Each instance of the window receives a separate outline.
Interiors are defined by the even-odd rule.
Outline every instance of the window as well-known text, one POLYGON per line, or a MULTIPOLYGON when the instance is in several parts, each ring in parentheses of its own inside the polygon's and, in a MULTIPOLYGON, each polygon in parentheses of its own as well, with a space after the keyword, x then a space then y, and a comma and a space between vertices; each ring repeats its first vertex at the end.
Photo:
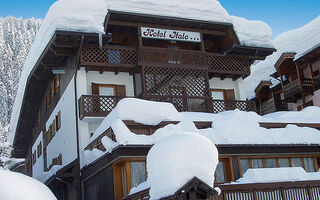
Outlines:
POLYGON ((219 162, 216 169, 215 176, 215 181, 218 183, 222 183, 226 182, 225 170, 223 169, 225 169, 224 162, 219 161, 219 162))
POLYGON ((215 176, 215 183, 221 183, 230 182, 234 180, 232 166, 232 162, 230 157, 220 157, 219 160, 219 162, 216 169, 215 176))
POLYGON ((272 158, 268 158, 270 159, 265 159, 266 168, 277 168, 277 163, 276 159, 272 158))
POLYGON ((240 172, 241 176, 250 168, 262 168, 293 167, 300 167, 304 168, 307 172, 314 172, 318 170, 318 165, 317 161, 316 156, 278 156, 274 157, 269 157, 255 158, 257 157, 251 158, 250 157, 244 158, 239 158, 239 160, 240 172))
POLYGON ((217 100, 225 100, 225 90, 216 89, 212 89, 211 92, 212 99, 217 100))
POLYGON ((144 158, 139 158, 137 159, 124 159, 114 164, 113 168, 113 172, 115 189, 115 193, 116 199, 121 199, 125 196, 130 192, 131 188, 138 186, 142 182, 146 181, 147 177, 146 168, 146 163, 144 158))

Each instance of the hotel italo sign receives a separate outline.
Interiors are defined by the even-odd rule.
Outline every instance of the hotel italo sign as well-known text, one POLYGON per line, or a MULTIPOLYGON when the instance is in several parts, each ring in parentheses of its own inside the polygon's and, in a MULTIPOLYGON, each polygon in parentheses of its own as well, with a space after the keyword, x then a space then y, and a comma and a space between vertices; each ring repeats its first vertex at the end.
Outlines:
POLYGON ((143 38, 159 39, 168 40, 184 41, 189 42, 201 42, 200 32, 193 32, 183 31, 173 30, 163 29, 153 28, 141 27, 141 34, 143 38))

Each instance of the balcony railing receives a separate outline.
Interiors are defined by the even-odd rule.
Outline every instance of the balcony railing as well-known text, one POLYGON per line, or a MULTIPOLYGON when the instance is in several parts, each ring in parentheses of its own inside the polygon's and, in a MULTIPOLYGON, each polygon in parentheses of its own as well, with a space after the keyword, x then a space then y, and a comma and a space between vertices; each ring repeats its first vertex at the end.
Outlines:
POLYGON ((250 60, 246 58, 234 57, 191 50, 172 49, 149 47, 140 47, 140 48, 121 46, 113 46, 111 45, 103 48, 93 47, 83 47, 81 55, 81 66, 98 67, 118 66, 121 67, 133 67, 138 65, 138 63, 150 63, 171 64, 192 65, 207 66, 210 72, 218 74, 227 74, 250 75, 250 60))
POLYGON ((177 64, 198 65, 206 65, 205 54, 199 51, 184 50, 176 49, 155 48, 153 47, 140 47, 139 50, 139 62, 149 62, 166 63, 177 64))
POLYGON ((219 186, 223 193, 219 196, 219 200, 261 200, 259 199, 268 200, 313 200, 320 199, 320 181, 300 181, 298 182, 287 182, 267 183, 245 184, 235 184, 223 185, 219 186))
POLYGON ((313 83, 312 79, 302 79, 301 81, 301 85, 300 87, 300 82, 298 78, 290 83, 284 85, 283 88, 284 95, 287 99, 292 97, 296 95, 300 95, 302 92, 312 92, 313 90, 313 83))
POLYGON ((227 100, 212 100, 213 112, 216 113, 222 112, 224 111, 238 109, 242 111, 252 111, 256 112, 256 106, 254 101, 245 101, 227 100))
MULTIPOLYGON (((215 113, 222 112, 227 110, 231 110, 238 109, 244 111, 256 111, 255 102, 251 101, 240 101, 218 100, 213 100, 210 98, 204 97, 182 96, 144 96, 143 99, 154 101, 164 102, 168 102, 173 104, 179 112, 187 111, 190 112, 202 112, 215 113)), ((79 100, 79 115, 81 120, 84 117, 104 117, 108 115, 115 107, 120 100, 125 97, 108 96, 88 95, 82 95, 79 100)))
POLYGON ((80 97, 79 102, 79 115, 80 119, 87 116, 94 117, 104 117, 112 111, 120 100, 125 97, 108 96, 88 95, 84 95, 80 97))

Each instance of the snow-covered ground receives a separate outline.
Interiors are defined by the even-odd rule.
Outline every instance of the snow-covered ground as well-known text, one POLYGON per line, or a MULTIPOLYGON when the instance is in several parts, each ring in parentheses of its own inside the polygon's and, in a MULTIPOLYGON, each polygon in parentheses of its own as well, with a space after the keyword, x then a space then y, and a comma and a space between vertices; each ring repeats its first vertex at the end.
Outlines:
POLYGON ((22 174, 9 171, 3 170, 0 169, 0 199, 3 200, 56 200, 56 198, 50 190, 50 189, 40 182, 32 178, 22 174))
MULTIPOLYGON (((232 23, 239 39, 241 44, 246 45, 262 47, 273 47, 271 40, 271 28, 266 24, 259 21, 249 21, 239 17, 230 16, 217 0, 199 0, 196 4, 190 0, 179 0, 175 1, 167 0, 160 1, 152 0, 66 0, 59 0, 52 5, 47 14, 38 33, 34 43, 31 49, 24 65, 12 114, 10 123, 12 127, 10 132, 15 132, 17 122, 20 112, 20 108, 23 98, 27 78, 47 45, 54 34, 56 30, 71 31, 86 32, 104 34, 104 29, 103 24, 108 11, 109 10, 166 16, 209 21, 214 22, 221 22, 232 23)), ((11 136, 12 143, 14 136, 11 136)))
POLYGON ((279 81, 269 76, 277 71, 274 66, 277 61, 283 53, 288 52, 296 52, 295 60, 299 58, 311 49, 320 44, 320 16, 309 23, 300 28, 289 31, 281 34, 273 40, 277 52, 267 57, 265 61, 261 61, 256 64, 251 66, 251 75, 244 80, 247 91, 247 98, 250 99, 254 98, 255 96, 254 90, 262 80, 271 80, 274 86, 279 83, 279 81))
POLYGON ((180 133, 191 132, 204 136, 211 140, 215 145, 228 144, 316 144, 320 145, 320 132, 316 129, 305 127, 298 127, 294 125, 289 125, 284 128, 267 129, 260 127, 259 122, 280 122, 293 123, 297 122, 312 123, 320 123, 320 107, 308 107, 299 112, 280 112, 267 115, 261 116, 254 112, 247 112, 236 110, 223 112, 218 114, 204 113, 179 112, 169 103, 155 102, 131 98, 127 98, 120 101, 114 110, 107 116, 96 130, 89 143, 101 135, 106 130, 111 127, 116 137, 116 143, 107 137, 103 137, 102 142, 107 151, 103 152, 96 149, 84 152, 84 161, 83 166, 88 164, 104 154, 112 151, 113 148, 119 145, 134 144, 155 144, 167 136, 180 133), (124 124, 123 120, 130 120, 147 125, 155 125, 163 121, 181 121, 177 125, 171 124, 159 129, 152 135, 137 135, 129 130, 129 128, 124 124), (195 126, 194 121, 207 121, 212 122, 212 127, 198 130, 195 126))

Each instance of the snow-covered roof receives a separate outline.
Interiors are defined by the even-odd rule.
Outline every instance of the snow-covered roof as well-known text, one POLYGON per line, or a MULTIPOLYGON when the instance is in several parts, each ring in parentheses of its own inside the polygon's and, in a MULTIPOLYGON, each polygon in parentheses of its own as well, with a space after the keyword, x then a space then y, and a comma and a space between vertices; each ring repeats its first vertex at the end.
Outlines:
MULTIPOLYGON (((213 22, 223 22, 232 24, 242 45, 273 48, 274 47, 271 41, 271 30, 267 24, 259 21, 248 21, 240 17, 230 16, 217 0, 200 0, 196 2, 189 0, 179 0, 175 1, 167 0, 162 1, 150 0, 61 0, 57 0, 50 8, 44 20, 26 60, 21 76, 17 94, 11 118, 11 132, 15 133, 27 80, 27 78, 33 69, 40 56, 53 36, 56 30, 95 33, 104 34, 104 21, 107 14, 108 10, 147 14, 202 20, 213 22)), ((9 140, 13 141, 13 135, 9 140)))
POLYGON ((3 170, 0 169, 0 199, 3 200, 45 200, 43 199, 50 200, 56 200, 56 198, 50 190, 50 189, 40 182, 28 176, 22 174, 9 171, 3 170))
POLYGON ((320 172, 307 173, 303 168, 299 167, 289 167, 287 168, 270 168, 252 169, 248 169, 243 176, 243 177, 232 183, 230 184, 239 184, 260 183, 284 182, 301 181, 320 180, 320 172))
POLYGON ((302 27, 281 34, 273 40, 277 52, 267 57, 266 60, 258 62, 257 64, 251 66, 251 75, 244 80, 247 92, 247 98, 250 99, 254 98, 255 96, 254 90, 260 82, 262 80, 271 80, 274 86, 279 83, 279 81, 270 77, 276 70, 274 66, 277 61, 283 53, 288 52, 295 52, 296 54, 294 59, 297 60, 307 52, 311 50, 320 45, 320 16, 302 27))
POLYGON ((273 145, 294 144, 303 144, 307 145, 312 144, 320 145, 320 131, 316 129, 305 127, 298 127, 294 125, 288 125, 284 128, 275 128, 267 129, 260 126, 259 122, 298 123, 320 123, 320 107, 308 107, 299 112, 279 112, 261 116, 254 112, 246 112, 238 110, 228 111, 216 114, 208 113, 182 112, 177 112, 173 105, 168 103, 155 102, 131 98, 127 98, 120 101, 114 110, 107 116, 96 130, 89 142, 90 143, 111 127, 115 135, 117 143, 106 136, 102 138, 102 142, 107 152, 103 152, 97 149, 84 151, 85 158, 82 166, 87 165, 104 154, 112 151, 113 148, 119 145, 133 144, 146 145, 150 145, 155 144, 166 136, 173 135, 180 133, 191 132, 199 134, 208 138, 216 145, 233 144, 269 144, 273 145), (125 124, 122 120, 131 120, 142 124, 151 125, 155 125, 163 121, 181 121, 177 125, 171 124, 157 130, 151 135, 138 135, 132 132, 125 124), (212 127, 205 129, 197 129, 193 121, 199 121, 212 122, 212 127))

